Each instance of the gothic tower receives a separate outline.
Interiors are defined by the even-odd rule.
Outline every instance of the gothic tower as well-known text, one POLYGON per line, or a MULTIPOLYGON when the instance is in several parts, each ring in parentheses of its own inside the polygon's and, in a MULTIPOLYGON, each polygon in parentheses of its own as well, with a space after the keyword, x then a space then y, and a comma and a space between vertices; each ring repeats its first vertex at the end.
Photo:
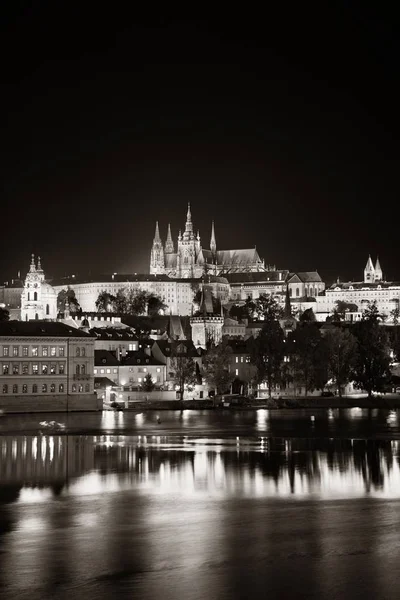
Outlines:
POLYGON ((30 268, 25 280, 24 289, 21 295, 21 320, 27 321, 32 320, 52 320, 56 319, 57 313, 57 295, 54 289, 49 284, 45 282, 45 276, 41 266, 40 256, 36 267, 34 256, 32 253, 30 268))
POLYGON ((374 274, 375 281, 382 281, 383 277, 382 270, 380 264, 378 256, 377 258, 374 271, 375 271, 374 274))
POLYGON ((165 254, 173 254, 174 252, 174 246, 171 234, 171 231, 170 224, 168 224, 168 228, 167 237, 165 245, 165 254))
POLYGON ((187 213, 185 228, 183 235, 178 236, 177 274, 180 278, 190 278, 195 277, 195 268, 196 260, 200 243, 199 239, 196 239, 193 230, 193 225, 191 215, 190 204, 189 202, 187 213))
POLYGON ((364 282, 374 282, 375 280, 375 271, 371 258, 370 254, 368 260, 366 266, 364 270, 364 282))
POLYGON ((158 220, 156 226, 151 253, 150 264, 150 274, 164 274, 165 270, 164 254, 164 250, 162 242, 160 238, 158 220))
POLYGON ((192 330, 192 340, 195 346, 206 349, 208 342, 217 345, 222 341, 222 330, 224 323, 222 304, 218 315, 214 310, 212 299, 212 288, 203 284, 202 291, 201 301, 198 315, 190 317, 190 322, 192 330))

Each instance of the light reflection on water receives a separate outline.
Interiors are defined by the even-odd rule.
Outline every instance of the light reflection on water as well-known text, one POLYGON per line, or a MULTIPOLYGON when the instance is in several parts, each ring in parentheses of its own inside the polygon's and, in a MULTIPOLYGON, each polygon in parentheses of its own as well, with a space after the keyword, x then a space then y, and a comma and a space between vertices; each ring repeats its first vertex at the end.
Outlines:
POLYGON ((400 497, 399 440, 359 440, 279 438, 237 436, 233 438, 175 437, 156 435, 127 436, 121 435, 77 436, 35 436, 3 436, 0 440, 0 491, 6 487, 15 487, 17 500, 22 503, 48 501, 50 487, 57 485, 57 495, 67 496, 100 494, 134 490, 157 494, 180 494, 190 496, 209 494, 218 497, 243 497, 342 498, 370 496, 384 498, 400 497))

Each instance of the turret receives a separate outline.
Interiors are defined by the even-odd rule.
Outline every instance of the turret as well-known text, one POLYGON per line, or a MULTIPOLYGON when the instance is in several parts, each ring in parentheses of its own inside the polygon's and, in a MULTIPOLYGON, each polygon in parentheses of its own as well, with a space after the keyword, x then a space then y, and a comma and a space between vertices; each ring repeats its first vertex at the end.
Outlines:
POLYGON ((210 249, 214 257, 216 253, 216 241, 215 236, 214 221, 212 221, 211 239, 210 242, 210 249))

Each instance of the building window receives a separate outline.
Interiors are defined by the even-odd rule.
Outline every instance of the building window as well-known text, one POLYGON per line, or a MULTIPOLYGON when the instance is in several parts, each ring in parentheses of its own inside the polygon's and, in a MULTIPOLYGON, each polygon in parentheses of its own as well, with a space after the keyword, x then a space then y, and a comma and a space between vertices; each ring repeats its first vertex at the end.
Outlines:
POLYGON ((7 356, 8 358, 9 354, 9 346, 3 346, 3 356, 7 356))
POLYGON ((13 346, 13 355, 14 357, 18 357, 19 355, 19 346, 13 346))
POLYGON ((141 383, 142 382, 142 378, 140 377, 138 377, 138 382, 141 383))
POLYGON ((32 393, 37 393, 37 384, 33 384, 32 387, 32 393))
POLYGON ((65 373, 65 363, 59 363, 59 374, 62 375, 65 373))
POLYGON ((37 357, 38 355, 38 346, 33 346, 32 349, 32 356, 37 357))
POLYGON ((241 363, 243 363, 243 355, 241 358, 241 363))
POLYGON ((42 375, 47 375, 48 373, 48 365, 46 364, 42 364, 42 375))
POLYGON ((38 320, 39 319, 38 314, 39 313, 35 313, 35 320, 38 320))
POLYGON ((39 367, 38 364, 33 364, 32 367, 32 374, 34 375, 38 375, 39 371, 39 367))
POLYGON ((97 370, 95 367, 94 371, 94 375, 97 375, 97 370))
POLYGON ((299 297, 300 293, 300 291, 298 287, 296 289, 296 297, 299 297))
POLYGON ((55 393, 55 384, 53 384, 55 383, 51 384, 50 388, 50 392, 53 393, 55 393))
POLYGON ((8 386, 7 384, 3 384, 3 394, 7 394, 8 392, 8 386))
POLYGON ((104 374, 105 372, 105 370, 104 369, 100 369, 100 374, 104 374))
POLYGON ((77 388, 76 384, 72 384, 72 392, 76 392, 77 388))
POLYGON ((143 369, 143 372, 147 372, 147 368, 145 366, 143 369))
POLYGON ((79 390, 79 393, 82 393, 83 391, 83 386, 81 383, 79 386, 78 392, 79 390))
POLYGON ((34 301, 37 301, 37 293, 35 290, 34 295, 34 301))
POLYGON ((239 375, 239 371, 236 367, 235 371, 235 375, 238 376, 239 375))
POLYGON ((156 370, 158 374, 159 373, 161 372, 161 368, 159 367, 158 366, 156 370))
POLYGON ((62 393, 64 392, 64 384, 59 384, 59 392, 62 393))
POLYGON ((28 389, 28 388, 27 384, 23 384, 22 387, 22 393, 27 393, 28 389))
POLYGON ((13 375, 19 375, 19 364, 17 363, 15 364, 14 362, 12 369, 13 367, 13 375))
POLYGON ((42 355, 43 357, 47 357, 48 355, 48 347, 42 347, 42 355))
POLYGON ((22 350, 22 355, 25 357, 29 356, 28 355, 28 346, 24 346, 22 350))
POLYGON ((76 374, 79 375, 80 373, 80 366, 78 363, 76 366, 76 374))
POLYGON ((106 371, 107 374, 111 374, 111 369, 109 368, 107 368, 106 371))
POLYGON ((87 382, 87 384, 85 384, 85 392, 90 392, 90 386, 87 382))
POLYGON ((50 354, 53 357, 57 356, 56 355, 56 347, 51 347, 50 354))
POLYGON ((85 347, 82 347, 81 350, 81 356, 85 356, 85 347))
POLYGON ((42 384, 42 393, 47 393, 47 384, 43 383, 45 384, 42 384))
POLYGON ((13 386, 12 390, 14 394, 17 394, 18 392, 18 386, 17 384, 13 384, 13 386))
POLYGON ((29 373, 29 367, 28 363, 23 363, 22 368, 22 374, 24 375, 28 375, 29 373))
POLYGON ((8 375, 9 373, 9 364, 7 363, 3 363, 3 375, 8 375))
POLYGON ((65 355, 65 347, 61 346, 60 348, 59 346, 59 355, 60 357, 64 357, 65 355))
POLYGON ((78 347, 76 347, 76 356, 79 357, 80 355, 80 348, 78 347))
POLYGON ((117 374, 118 373, 118 369, 116 368, 114 368, 113 371, 114 374, 117 374))
POLYGON ((50 374, 55 375, 56 373, 56 365, 55 363, 51 363, 50 368, 50 374))
POLYGON ((46 304, 46 315, 49 315, 50 314, 49 305, 50 304, 46 304))

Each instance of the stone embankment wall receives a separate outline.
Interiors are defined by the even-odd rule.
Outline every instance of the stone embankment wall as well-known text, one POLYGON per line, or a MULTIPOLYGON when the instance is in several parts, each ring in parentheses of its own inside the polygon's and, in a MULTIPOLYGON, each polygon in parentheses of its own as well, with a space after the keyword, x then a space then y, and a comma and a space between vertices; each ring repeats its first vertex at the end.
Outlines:
POLYGON ((39 396, 21 395, 11 396, 0 396, 0 410, 9 413, 55 412, 92 411, 102 410, 102 400, 95 394, 78 394, 71 396, 47 395, 39 396))

